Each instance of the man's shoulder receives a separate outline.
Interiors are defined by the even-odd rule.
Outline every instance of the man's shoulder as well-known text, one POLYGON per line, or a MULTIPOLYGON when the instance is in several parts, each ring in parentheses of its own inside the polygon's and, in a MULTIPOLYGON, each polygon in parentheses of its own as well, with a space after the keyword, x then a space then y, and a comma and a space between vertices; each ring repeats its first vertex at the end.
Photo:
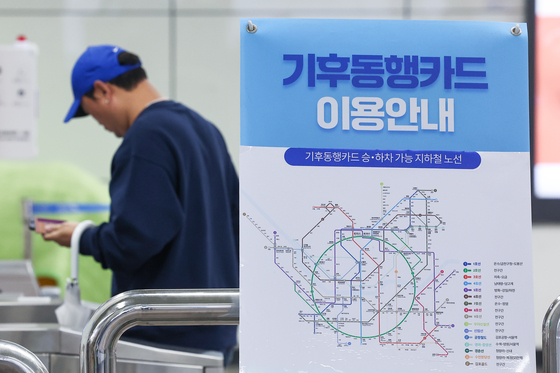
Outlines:
POLYGON ((196 143, 200 141, 204 138, 211 138, 215 136, 214 131, 214 126, 195 112, 184 105, 171 101, 166 101, 153 104, 141 113, 127 132, 124 137, 121 147, 130 151, 134 154, 141 152, 144 154, 151 149, 170 148, 176 147, 180 144, 185 145, 191 144, 190 149, 196 143))
POLYGON ((194 110, 180 103, 169 100, 154 104, 147 108, 137 119, 131 128, 139 124, 136 129, 143 132, 150 132, 155 131, 163 134, 168 133, 175 136, 186 135, 193 136, 197 138, 212 138, 221 137, 220 132, 216 126, 194 110))
POLYGON ((139 132, 154 132, 164 133, 168 131, 179 131, 183 132, 195 128, 212 128, 215 126, 193 110, 182 104, 172 101, 166 101, 153 104, 141 113, 132 125, 130 130, 135 129, 132 133, 139 132))
POLYGON ((149 106, 140 114, 135 122, 148 122, 169 120, 170 121, 179 121, 183 122, 188 121, 206 121, 205 119, 193 110, 181 103, 169 100, 154 103, 149 106))

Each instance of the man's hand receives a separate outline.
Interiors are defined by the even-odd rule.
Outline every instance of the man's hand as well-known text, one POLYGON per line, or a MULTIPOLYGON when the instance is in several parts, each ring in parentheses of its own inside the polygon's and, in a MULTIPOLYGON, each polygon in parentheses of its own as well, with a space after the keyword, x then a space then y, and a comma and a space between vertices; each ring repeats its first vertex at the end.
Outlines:
POLYGON ((45 241, 54 241, 60 245, 66 247, 70 247, 71 243, 71 238, 75 228, 80 223, 68 221, 61 224, 49 224, 45 225, 46 232, 42 234, 45 241))

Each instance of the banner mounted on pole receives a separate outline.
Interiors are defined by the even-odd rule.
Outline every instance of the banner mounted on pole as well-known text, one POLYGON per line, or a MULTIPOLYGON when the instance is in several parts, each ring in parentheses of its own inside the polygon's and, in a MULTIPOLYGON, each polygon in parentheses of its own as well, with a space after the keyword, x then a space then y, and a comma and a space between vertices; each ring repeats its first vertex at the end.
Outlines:
POLYGON ((351 20, 255 19, 241 21, 241 286, 240 367, 244 373, 297 372, 442 371, 535 371, 532 288, 528 87, 528 47, 526 26, 506 23, 351 20))

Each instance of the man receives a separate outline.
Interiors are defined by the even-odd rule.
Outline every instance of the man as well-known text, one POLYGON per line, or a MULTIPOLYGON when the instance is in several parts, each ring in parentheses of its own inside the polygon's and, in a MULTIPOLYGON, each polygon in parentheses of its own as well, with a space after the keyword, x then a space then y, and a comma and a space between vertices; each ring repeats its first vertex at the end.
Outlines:
MULTIPOLYGON (((134 289, 238 288, 239 263, 238 228, 238 179, 222 136, 214 126, 196 113, 181 104, 163 98, 149 82, 138 57, 115 46, 101 45, 89 47, 76 62, 72 74, 72 85, 75 100, 64 121, 90 114, 107 130, 124 139, 112 160, 110 185, 111 209, 109 222, 96 226, 86 222, 69 222, 56 226, 49 226, 44 238, 69 247, 72 240, 78 240, 81 254, 91 255, 106 268, 113 271, 112 295, 134 289)), ((125 333, 126 337, 172 346, 223 351, 226 362, 236 342, 236 326, 197 326, 193 327, 136 327, 125 333)))

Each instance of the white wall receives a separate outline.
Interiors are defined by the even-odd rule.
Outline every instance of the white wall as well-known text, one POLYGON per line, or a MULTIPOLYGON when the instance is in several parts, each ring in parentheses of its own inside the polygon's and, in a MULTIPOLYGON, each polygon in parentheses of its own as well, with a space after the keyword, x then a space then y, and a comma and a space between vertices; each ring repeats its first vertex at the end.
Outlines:
MULTIPOLYGON (((20 33, 40 47, 39 64, 40 113, 38 126, 39 136, 39 155, 35 161, 65 160, 83 168, 108 183, 111 158, 120 141, 105 131, 90 118, 74 120, 65 125, 62 121, 71 103, 70 72, 75 61, 88 45, 106 43, 119 45, 141 56, 150 79, 163 95, 179 100, 197 110, 217 125, 225 136, 232 156, 237 164, 239 141, 239 18, 278 17, 330 18, 431 19, 525 22, 525 0, 318 0, 175 0, 0 0, 0 44, 11 44, 20 33)), ((554 279, 556 264, 560 262, 560 252, 555 246, 560 240, 560 225, 540 225, 533 228, 536 342, 540 345, 540 324, 548 306, 560 293, 560 286, 554 279)))

